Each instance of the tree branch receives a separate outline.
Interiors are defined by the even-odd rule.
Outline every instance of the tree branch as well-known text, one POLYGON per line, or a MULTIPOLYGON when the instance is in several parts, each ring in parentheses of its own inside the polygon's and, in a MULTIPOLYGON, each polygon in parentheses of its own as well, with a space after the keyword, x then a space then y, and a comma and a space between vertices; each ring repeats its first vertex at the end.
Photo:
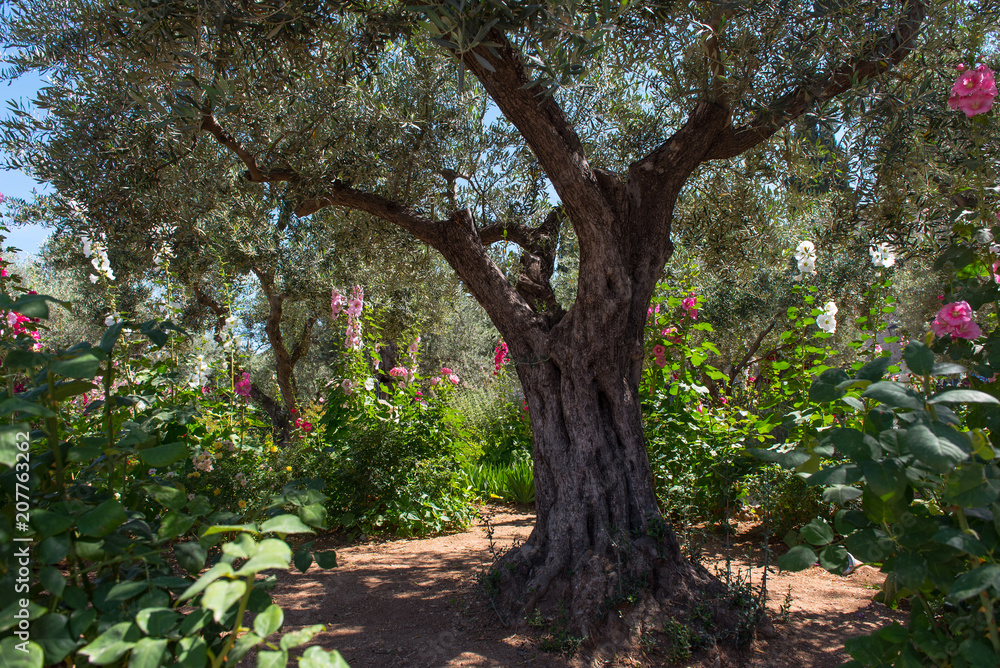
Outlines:
POLYGON ((219 143, 237 155, 247 168, 245 175, 248 180, 256 182, 296 181, 298 176, 293 170, 270 170, 266 172, 262 171, 253 155, 232 135, 221 126, 213 114, 204 114, 201 129, 212 134, 219 143))
POLYGON ((740 371, 747 367, 754 355, 759 349, 764 339, 773 329, 776 325, 780 316, 775 316, 767 327, 761 331, 755 340, 749 347, 744 357, 731 371, 729 375, 730 387, 735 381, 736 376, 740 373, 740 371))
POLYGON ((307 354, 310 348, 311 340, 310 335, 312 329, 317 321, 317 317, 310 317, 304 325, 301 335, 295 343, 290 359, 293 368, 301 358, 307 354))
POLYGON ((495 46, 481 46, 460 55, 467 69, 475 75, 504 115, 519 131, 538 159, 582 238, 587 236, 583 228, 599 225, 602 221, 594 219, 598 211, 608 217, 605 223, 613 224, 613 212, 603 182, 599 181, 586 156, 580 138, 552 95, 547 96, 528 78, 521 56, 503 33, 493 29, 486 39, 495 46))
POLYGON ((822 104, 855 86, 885 72, 908 56, 924 19, 926 8, 924 0, 901 0, 906 11, 891 33, 876 42, 865 58, 853 59, 843 64, 833 72, 822 78, 799 86, 772 102, 765 111, 758 113, 749 123, 737 128, 730 128, 716 139, 706 156, 706 160, 731 158, 764 141, 789 122, 802 114, 813 105, 822 104))
POLYGON ((338 180, 331 184, 324 195, 302 201, 294 211, 297 216, 307 216, 327 206, 337 206, 364 211, 398 225, 412 234, 418 239, 434 245, 440 236, 440 229, 446 222, 432 220, 401 204, 378 195, 358 190, 347 186, 338 180))

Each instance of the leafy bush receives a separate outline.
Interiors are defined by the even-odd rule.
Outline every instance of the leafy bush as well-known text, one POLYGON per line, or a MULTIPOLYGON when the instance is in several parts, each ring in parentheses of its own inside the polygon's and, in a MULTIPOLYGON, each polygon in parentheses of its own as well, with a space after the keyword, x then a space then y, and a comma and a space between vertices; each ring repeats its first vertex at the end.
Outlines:
MULTIPOLYGON (((126 325, 117 323, 106 332, 97 347, 84 343, 63 351, 41 352, 26 335, 2 339, 7 390, 0 393, 0 414, 11 416, 11 423, 0 427, 0 489, 4 502, 0 522, 0 588, 12 593, 0 615, 0 651, 6 664, 33 668, 57 664, 78 656, 98 665, 213 667, 234 666, 252 649, 258 649, 258 665, 285 666, 289 650, 305 644, 324 627, 316 625, 267 641, 282 627, 283 613, 267 593, 276 581, 259 573, 295 563, 304 569, 315 559, 322 568, 336 565, 333 553, 311 553, 309 543, 294 552, 285 541, 286 535, 310 533, 323 526, 322 495, 286 493, 273 500, 257 521, 214 507, 207 496, 191 492, 176 473, 191 464, 191 435, 196 415, 183 392, 171 391, 169 378, 148 373, 148 388, 130 378, 116 383, 118 374, 131 375, 132 371, 112 358, 126 325), (102 397, 80 411, 76 399, 99 391, 102 397), (256 614, 251 631, 241 635, 248 612, 256 614), (146 467, 164 470, 163 479, 151 480, 146 467)), ((28 296, 15 300, 3 295, 0 309, 42 319, 48 315, 48 297, 28 296)), ((167 342, 170 326, 150 321, 134 326, 153 353, 167 342)), ((346 666, 339 654, 310 646, 299 660, 303 667, 346 666)), ((133 338, 128 346, 147 345, 133 338)))
POLYGON ((819 405, 811 411, 828 411, 831 402, 846 408, 842 425, 822 431, 795 450, 807 459, 818 452, 839 462, 809 475, 809 484, 823 488, 824 499, 842 505, 860 498, 861 509, 844 508, 836 514, 833 527, 818 518, 800 532, 808 545, 795 546, 778 560, 783 569, 798 570, 818 562, 830 571, 841 572, 847 565, 849 551, 864 562, 880 563, 888 575, 881 595, 889 605, 905 597, 911 598, 909 625, 893 624, 863 638, 848 640, 846 647, 858 665, 929 665, 978 666, 1000 664, 1000 637, 996 621, 1000 606, 1000 539, 995 518, 1000 511, 1000 467, 997 454, 984 430, 963 428, 963 404, 1000 405, 994 396, 970 389, 938 388, 938 380, 965 371, 962 366, 936 363, 934 354, 923 342, 910 341, 903 353, 915 384, 883 380, 890 359, 881 356, 857 370, 853 377, 840 370, 827 370, 813 383, 809 397, 819 405))
POLYGON ((315 465, 330 489, 329 509, 336 526, 369 534, 390 532, 405 536, 431 533, 465 525, 471 517, 468 493, 457 457, 457 418, 441 396, 425 398, 411 385, 402 385, 394 389, 387 400, 378 398, 373 385, 371 390, 356 389, 349 396, 338 386, 328 399, 326 412, 321 420, 326 447, 312 451, 315 465))

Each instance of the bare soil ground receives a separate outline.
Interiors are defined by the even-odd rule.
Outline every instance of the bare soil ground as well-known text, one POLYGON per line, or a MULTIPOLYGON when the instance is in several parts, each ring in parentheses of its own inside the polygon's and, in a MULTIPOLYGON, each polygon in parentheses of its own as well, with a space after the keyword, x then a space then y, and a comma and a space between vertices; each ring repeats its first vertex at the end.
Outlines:
MULTIPOLYGON (((353 668, 504 668, 518 666, 567 668, 591 664, 584 658, 543 651, 539 633, 518 633, 495 613, 477 587, 476 577, 494 561, 485 527, 480 524, 465 532, 425 539, 372 542, 337 548, 339 567, 325 572, 314 565, 307 573, 281 573, 274 596, 285 610, 285 632, 316 623, 327 625, 327 630, 312 641, 326 648, 339 650, 353 668)), ((597 666, 740 665, 758 668, 838 666, 849 658, 842 650, 844 638, 871 631, 901 615, 869 600, 884 577, 876 570, 865 565, 848 577, 834 576, 817 567, 795 574, 773 573, 769 574, 770 610, 775 629, 738 658, 710 655, 670 664, 663 649, 651 645, 597 666), (790 608, 784 616, 781 609, 790 588, 790 608)), ((494 549, 502 551, 527 538, 535 518, 521 509, 495 511, 492 521, 494 549)), ((732 570, 752 568, 752 581, 759 584, 763 571, 760 541, 741 534, 731 542, 732 570)), ((725 543, 712 537, 701 546, 702 563, 711 570, 725 565, 725 543)), ((334 547, 322 537, 314 547, 334 547)))

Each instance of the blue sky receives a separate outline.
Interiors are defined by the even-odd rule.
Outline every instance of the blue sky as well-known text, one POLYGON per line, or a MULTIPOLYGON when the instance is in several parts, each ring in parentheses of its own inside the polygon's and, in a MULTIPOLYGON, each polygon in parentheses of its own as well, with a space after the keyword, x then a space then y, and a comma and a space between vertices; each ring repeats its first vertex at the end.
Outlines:
MULTIPOLYGON (((0 191, 6 196, 18 197, 31 200, 33 191, 43 192, 46 188, 19 171, 0 171, 0 191)), ((3 101, 3 116, 7 115, 7 100, 28 99, 33 98, 41 84, 41 79, 35 74, 30 74, 11 82, 0 83, 0 97, 3 101)), ((49 232, 39 226, 28 226, 12 229, 3 244, 5 246, 14 246, 29 254, 37 253, 49 232)))

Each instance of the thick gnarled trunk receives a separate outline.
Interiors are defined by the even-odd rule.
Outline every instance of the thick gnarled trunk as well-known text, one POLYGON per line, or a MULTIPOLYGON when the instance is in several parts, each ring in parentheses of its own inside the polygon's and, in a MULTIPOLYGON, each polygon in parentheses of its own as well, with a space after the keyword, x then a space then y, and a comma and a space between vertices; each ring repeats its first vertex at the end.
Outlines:
POLYGON ((628 285, 616 295, 604 294, 592 310, 578 303, 544 339, 544 352, 525 345, 530 337, 507 337, 532 418, 537 521, 527 543, 507 553, 495 567, 501 607, 513 622, 536 609, 546 618, 561 618, 576 635, 592 635, 607 622, 607 613, 629 599, 676 609, 699 598, 697 591, 719 587, 706 572, 683 559, 675 534, 659 511, 643 433, 638 389, 643 359, 642 338, 646 304, 653 286, 628 285))

